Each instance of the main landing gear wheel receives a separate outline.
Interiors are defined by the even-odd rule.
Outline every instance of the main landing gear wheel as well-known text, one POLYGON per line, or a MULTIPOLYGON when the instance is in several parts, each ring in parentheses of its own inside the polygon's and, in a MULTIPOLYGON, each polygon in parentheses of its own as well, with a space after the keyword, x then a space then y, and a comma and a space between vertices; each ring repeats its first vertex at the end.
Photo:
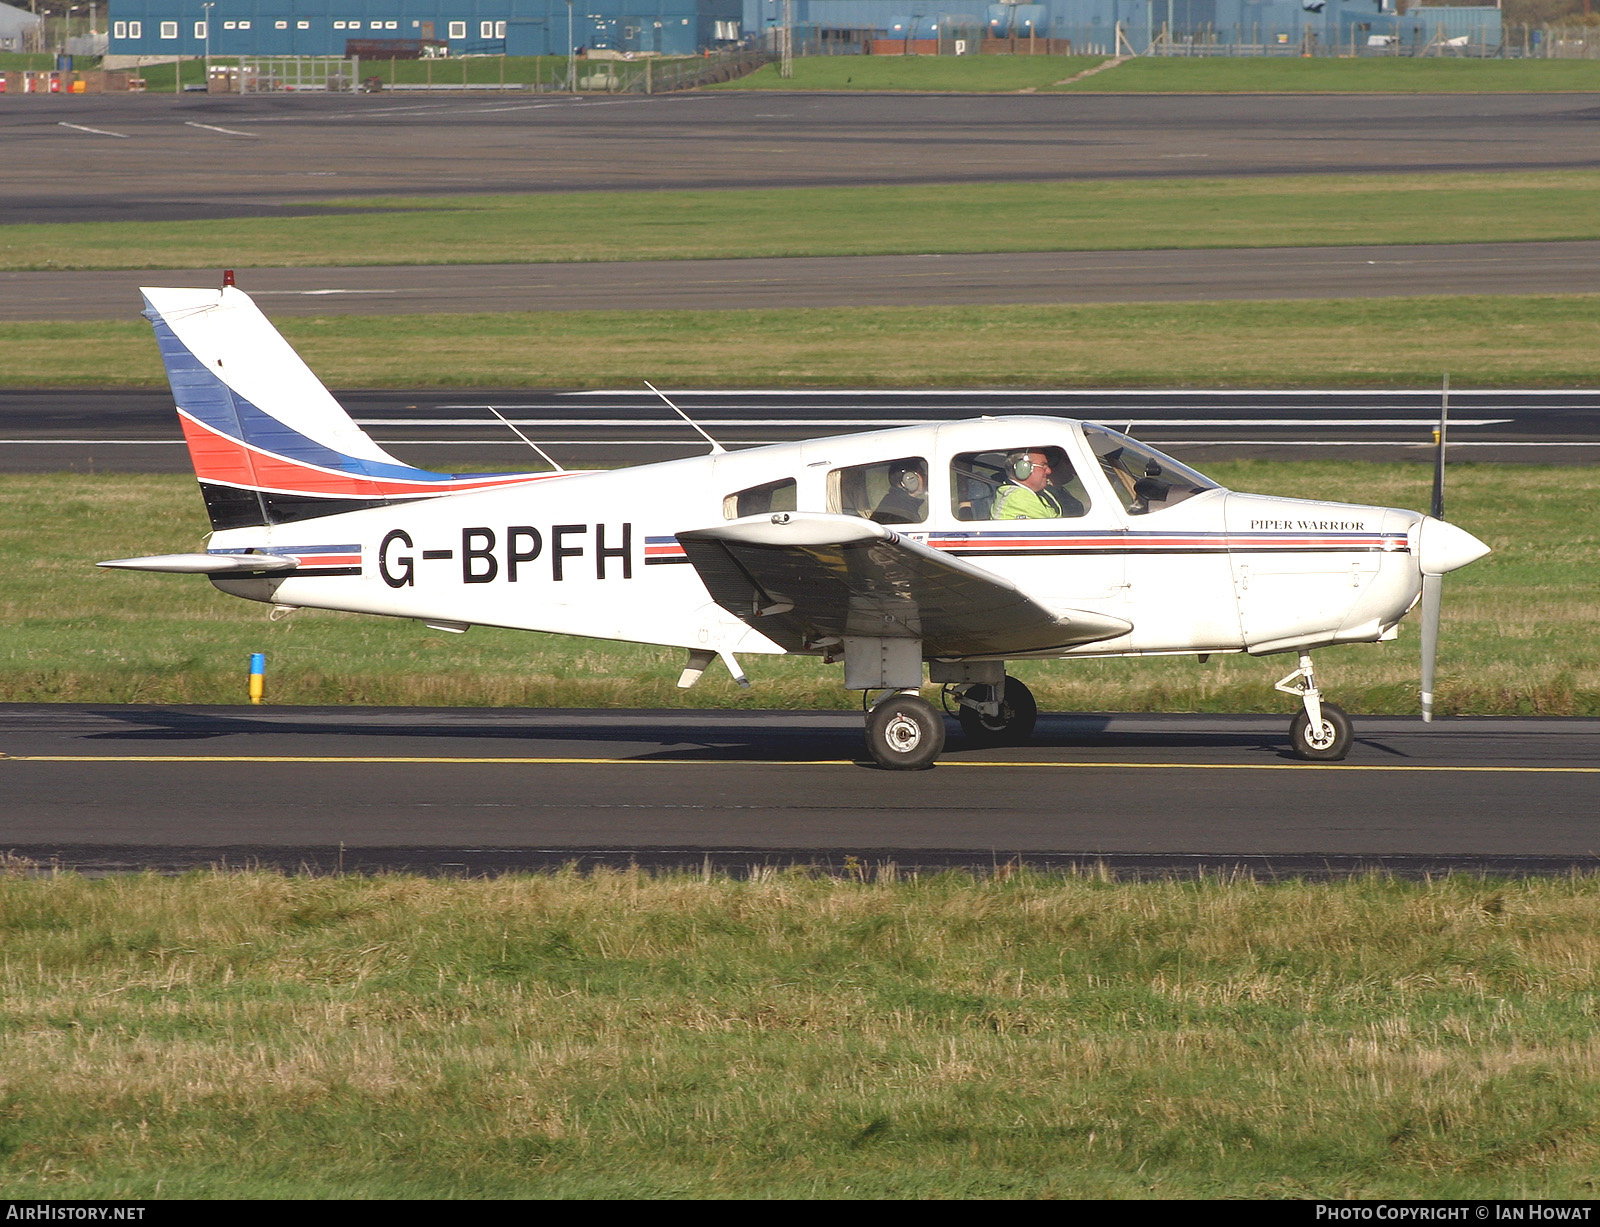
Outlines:
POLYGON ((1303 710, 1295 716, 1291 724, 1291 747, 1294 754, 1302 759, 1322 761, 1335 761, 1345 759, 1353 739, 1351 722, 1346 713, 1334 704, 1322 702, 1320 728, 1313 730, 1309 714, 1303 710))
POLYGON ((891 770, 917 770, 929 767, 942 751, 945 741, 944 716, 931 705, 916 695, 900 694, 881 701, 869 712, 866 722, 866 740, 869 751, 878 765, 891 770))
POLYGON ((989 715, 962 703, 957 710, 957 717, 964 736, 972 746, 1023 745, 1031 736, 1037 720, 1037 704, 1028 687, 1018 679, 1007 675, 998 714, 989 715))

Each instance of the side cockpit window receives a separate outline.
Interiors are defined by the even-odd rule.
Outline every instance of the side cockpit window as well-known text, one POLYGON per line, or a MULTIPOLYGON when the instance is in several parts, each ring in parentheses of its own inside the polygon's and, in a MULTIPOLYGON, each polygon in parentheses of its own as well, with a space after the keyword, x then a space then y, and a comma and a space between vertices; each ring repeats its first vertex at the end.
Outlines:
POLYGON ((1115 431, 1103 427, 1085 424, 1084 434, 1110 485, 1130 515, 1140 515, 1162 510, 1217 487, 1216 483, 1168 456, 1115 431))
POLYGON ((1006 451, 972 452, 956 455, 951 466, 951 506, 956 519, 967 521, 1074 518, 1087 514, 1090 498, 1064 450, 1057 446, 1043 446, 1006 451))
POLYGON ((918 524, 926 521, 928 508, 928 468, 926 460, 920 457, 903 457, 898 459, 834 470, 829 476, 829 509, 832 513, 858 516, 883 524, 918 524))
POLYGON ((723 511, 725 519, 731 520, 745 516, 797 510, 797 482, 793 479, 782 479, 729 494, 724 498, 723 511))

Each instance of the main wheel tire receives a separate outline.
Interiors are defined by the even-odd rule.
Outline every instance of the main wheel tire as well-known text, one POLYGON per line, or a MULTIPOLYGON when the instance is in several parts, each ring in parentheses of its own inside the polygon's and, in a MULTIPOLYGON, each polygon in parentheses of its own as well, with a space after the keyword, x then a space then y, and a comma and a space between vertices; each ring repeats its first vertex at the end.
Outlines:
POLYGON ((1029 688, 1018 679, 1006 676, 999 717, 989 717, 965 705, 958 708, 957 717, 964 735, 970 744, 975 746, 1022 745, 1031 737, 1037 719, 1037 704, 1029 688))
POLYGON ((1353 740, 1352 726, 1348 715, 1338 706, 1325 702, 1321 706, 1321 729, 1313 736, 1310 718, 1303 708, 1295 717, 1291 724, 1291 751, 1299 758, 1317 761, 1337 761, 1346 757, 1353 740))
POLYGON ((945 741, 944 716, 929 703, 914 695, 900 695, 880 703, 867 715, 866 740, 870 754, 879 765, 889 770, 917 770, 929 767, 942 751, 945 741))

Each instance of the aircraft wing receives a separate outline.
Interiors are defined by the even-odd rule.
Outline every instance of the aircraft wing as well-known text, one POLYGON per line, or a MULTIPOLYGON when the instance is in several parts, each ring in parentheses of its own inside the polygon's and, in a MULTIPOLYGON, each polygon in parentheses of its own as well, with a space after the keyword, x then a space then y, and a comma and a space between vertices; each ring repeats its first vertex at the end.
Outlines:
POLYGON ((105 568, 187 574, 240 574, 280 572, 293 570, 299 565, 295 558, 278 555, 252 554, 179 554, 133 558, 104 561, 95 565, 105 568))
POLYGON ((748 517, 721 525, 679 533, 676 537, 715 601, 787 650, 798 651, 847 636, 921 639, 926 657, 1002 655, 1059 648, 1119 636, 1132 628, 1128 622, 1094 612, 1049 610, 1002 577, 865 519, 838 515, 779 513, 748 517))

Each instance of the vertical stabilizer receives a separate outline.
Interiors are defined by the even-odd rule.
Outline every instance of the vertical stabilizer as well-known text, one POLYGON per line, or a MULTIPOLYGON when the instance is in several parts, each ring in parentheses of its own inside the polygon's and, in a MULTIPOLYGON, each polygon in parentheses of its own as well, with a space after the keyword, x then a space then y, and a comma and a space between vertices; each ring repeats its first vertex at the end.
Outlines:
POLYGON ((144 288, 145 314, 154 327, 188 447, 215 530, 290 522, 354 509, 539 479, 546 474, 452 476, 407 466, 382 449, 350 417, 244 292, 230 286, 217 290, 144 288))

